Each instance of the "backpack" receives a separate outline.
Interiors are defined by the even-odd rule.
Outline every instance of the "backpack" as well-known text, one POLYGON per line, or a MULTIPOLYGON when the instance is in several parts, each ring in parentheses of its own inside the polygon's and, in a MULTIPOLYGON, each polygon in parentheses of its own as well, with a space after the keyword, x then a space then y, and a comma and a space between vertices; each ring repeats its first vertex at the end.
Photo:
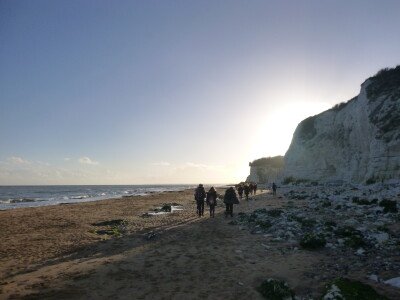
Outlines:
POLYGON ((205 192, 204 189, 198 188, 197 187, 195 194, 195 200, 198 201, 204 201, 205 196, 205 192))

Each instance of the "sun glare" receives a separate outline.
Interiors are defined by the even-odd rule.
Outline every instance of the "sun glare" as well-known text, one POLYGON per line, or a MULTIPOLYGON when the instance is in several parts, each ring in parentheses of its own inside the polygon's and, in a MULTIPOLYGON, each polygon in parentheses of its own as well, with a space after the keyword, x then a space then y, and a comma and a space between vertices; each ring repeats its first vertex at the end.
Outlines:
POLYGON ((291 142, 293 134, 298 124, 304 119, 308 117, 319 113, 329 108, 332 105, 322 102, 309 102, 303 101, 299 102, 297 101, 285 105, 275 110, 268 113, 265 118, 265 123, 260 128, 258 135, 251 151, 250 156, 255 159, 267 156, 284 155, 288 148, 291 142))

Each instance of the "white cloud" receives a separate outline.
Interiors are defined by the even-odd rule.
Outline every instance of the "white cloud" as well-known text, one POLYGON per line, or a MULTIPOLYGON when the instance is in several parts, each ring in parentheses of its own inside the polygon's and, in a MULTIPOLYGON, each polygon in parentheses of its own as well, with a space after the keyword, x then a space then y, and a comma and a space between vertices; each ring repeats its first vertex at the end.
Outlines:
POLYGON ((156 163, 152 163, 151 165, 156 166, 170 166, 172 165, 168 162, 154 162, 156 163))
POLYGON ((82 157, 78 159, 78 162, 82 164, 94 165, 98 165, 100 163, 98 162, 93 160, 88 157, 82 157))
POLYGON ((65 156, 64 161, 70 161, 72 159, 68 157, 66 157, 65 156))
POLYGON ((52 164, 37 160, 32 160, 28 161, 20 157, 18 158, 15 157, 0 161, 0 185, 7 185, 22 184, 26 185, 47 184, 131 184, 139 181, 141 178, 133 176, 131 172, 127 172, 115 169, 108 169, 103 165, 86 157, 81 157, 81 164, 77 158, 70 158, 72 163, 64 164, 59 161, 60 165, 52 164), (88 167, 92 164, 98 164, 98 166, 92 167, 88 167))
POLYGON ((222 169, 223 167, 224 166, 215 165, 199 164, 200 163, 187 162, 184 166, 183 168, 194 168, 202 170, 213 170, 222 169))
POLYGON ((8 160, 10 163, 17 164, 30 164, 30 162, 28 161, 23 159, 23 158, 16 156, 12 156, 8 158, 8 160))

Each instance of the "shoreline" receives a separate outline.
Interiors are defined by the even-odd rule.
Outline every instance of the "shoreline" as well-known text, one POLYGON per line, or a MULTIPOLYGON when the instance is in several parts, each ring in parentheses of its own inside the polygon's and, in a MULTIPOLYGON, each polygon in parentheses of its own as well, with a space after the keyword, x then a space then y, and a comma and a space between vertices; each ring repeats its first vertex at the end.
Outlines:
MULTIPOLYGON (((282 194, 295 187, 289 187, 284 191, 279 189, 277 198, 264 191, 248 202, 244 200, 234 207, 234 218, 223 218, 224 206, 220 200, 214 218, 209 218, 206 205, 204 218, 196 217, 193 190, 152 194, 146 197, 138 196, 79 203, 72 205, 60 205, 8 210, 0 212, 4 227, 0 235, 0 299, 20 299, 26 297, 30 299, 84 299, 88 298, 183 299, 193 298, 226 299, 262 299, 256 288, 267 278, 284 279, 298 294, 318 298, 324 290, 326 283, 339 276, 346 276, 367 283, 380 293, 394 300, 400 293, 398 289, 366 279, 366 267, 358 266, 362 261, 350 251, 336 253, 330 248, 314 251, 303 250, 293 239, 275 239, 274 235, 255 232, 245 224, 238 223, 240 214, 249 214, 260 209, 287 211, 294 208, 308 211, 309 200, 295 200, 282 194), (184 210, 150 217, 142 215, 164 203, 180 204, 184 210), (335 262, 350 266, 349 274, 343 268, 335 269, 335 262)), ((382 269, 380 276, 393 277, 397 273, 382 269)), ((224 189, 218 188, 219 193, 223 195, 224 189)), ((300 190, 292 195, 302 195, 300 190)))
POLYGON ((175 192, 195 188, 191 185, 174 185, 169 185, 108 185, 100 185, 90 186, 86 185, 74 186, 43 186, 43 189, 38 189, 39 186, 2 186, 6 189, 10 187, 10 191, 0 189, 0 211, 21 208, 39 207, 75 203, 81 203, 114 199, 136 196, 145 196, 157 193, 167 192, 171 191, 175 192), (54 187, 70 187, 70 190, 54 190, 54 187), (97 189, 85 189, 88 187, 97 187, 97 189), (28 189, 22 191, 19 189, 28 189))

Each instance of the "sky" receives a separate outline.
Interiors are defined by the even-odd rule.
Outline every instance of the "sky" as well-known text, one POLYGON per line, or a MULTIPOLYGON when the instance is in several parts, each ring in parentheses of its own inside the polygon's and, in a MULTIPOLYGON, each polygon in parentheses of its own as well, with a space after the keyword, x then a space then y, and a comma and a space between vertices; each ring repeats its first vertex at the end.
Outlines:
POLYGON ((0 185, 71 184, 162 184, 185 183, 230 183, 244 180, 249 172, 248 162, 261 157, 285 154, 297 124, 306 117, 319 113, 358 94, 362 82, 382 68, 400 64, 399 17, 400 1, 340 1, 233 1, 206 0, 196 1, 82 1, 78 0, 52 1, 1 1, 0 5, 0 185))

